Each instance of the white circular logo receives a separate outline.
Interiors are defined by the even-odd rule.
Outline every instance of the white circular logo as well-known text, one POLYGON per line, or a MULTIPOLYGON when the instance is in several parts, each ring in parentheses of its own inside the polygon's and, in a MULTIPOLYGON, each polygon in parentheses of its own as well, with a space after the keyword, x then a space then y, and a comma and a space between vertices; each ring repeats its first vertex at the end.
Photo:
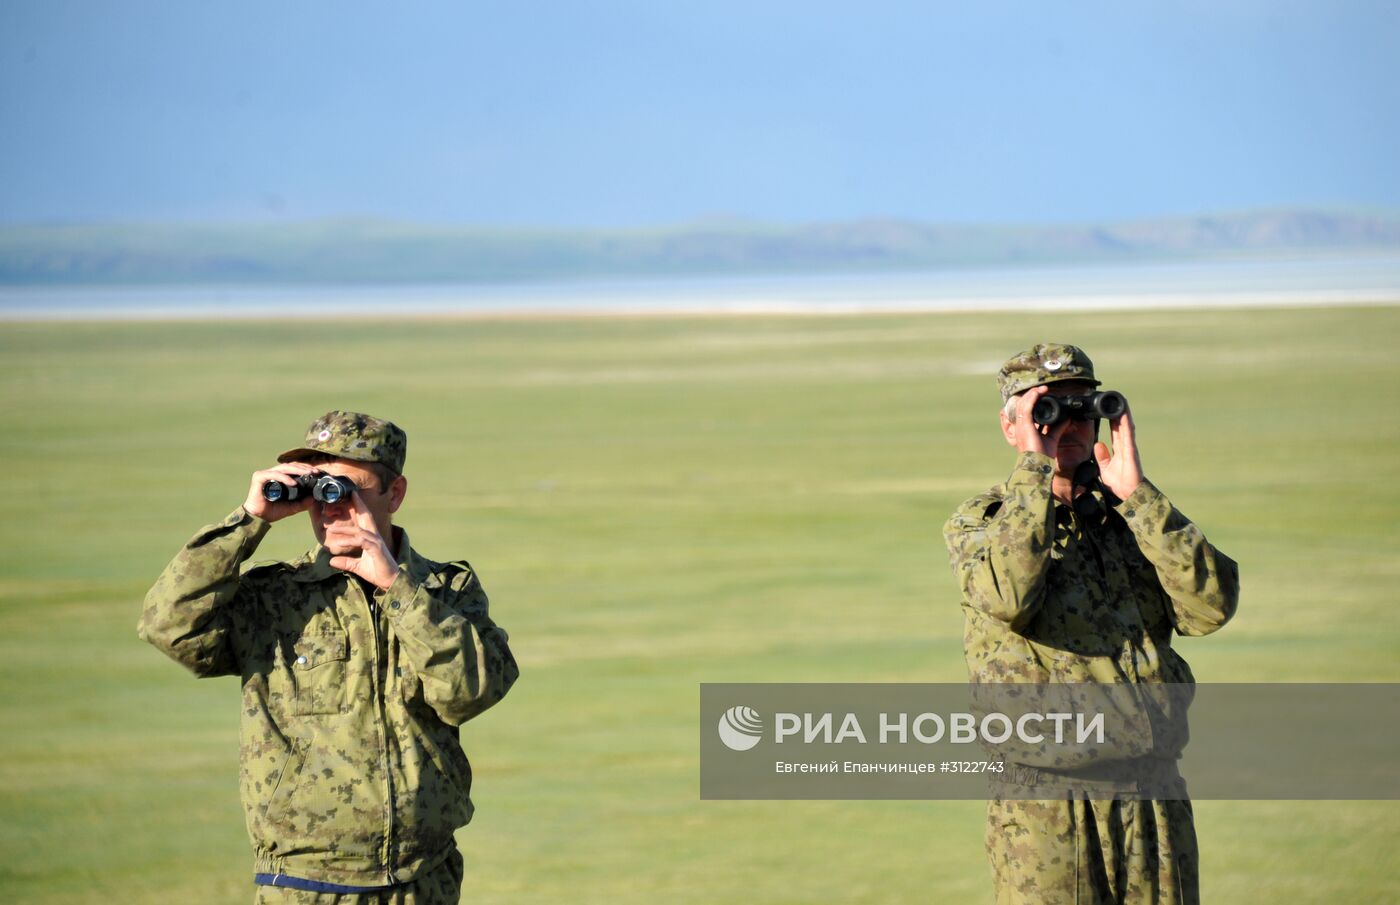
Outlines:
POLYGON ((1063 365, 1062 361, 1058 359, 1052 359, 1044 362, 1045 369, 1053 372, 1059 370, 1063 365))
POLYGON ((327 429, 324 429, 317 434, 318 441, 323 442, 329 440, 331 436, 331 432, 327 429))
POLYGON ((762 722, 759 713, 748 706, 735 706, 726 711, 721 717, 718 724, 718 732, 723 743, 732 750, 745 751, 754 747, 761 741, 762 731, 762 722))

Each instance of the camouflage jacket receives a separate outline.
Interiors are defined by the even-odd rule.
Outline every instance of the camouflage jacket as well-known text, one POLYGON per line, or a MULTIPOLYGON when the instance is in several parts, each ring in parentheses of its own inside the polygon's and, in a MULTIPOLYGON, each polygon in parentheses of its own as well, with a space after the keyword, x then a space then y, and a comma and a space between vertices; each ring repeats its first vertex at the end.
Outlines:
POLYGON ((470 768, 459 742, 459 725, 499 701, 518 676, 505 633, 488 618, 487 597, 466 562, 436 563, 418 556, 402 533, 396 554, 400 572, 391 588, 368 595, 357 579, 332 567, 323 547, 294 562, 262 565, 238 574, 270 526, 239 507, 222 522, 202 529, 171 561, 147 596, 138 634, 199 676, 239 675, 242 681, 241 790, 248 829, 256 852, 256 871, 351 885, 386 885, 410 880, 440 863, 452 851, 454 830, 471 820, 470 768))
MULTIPOLYGON (((1210 545, 1200 530, 1146 480, 1097 527, 1084 526, 1071 508, 1052 497, 1053 462, 1047 455, 1023 452, 1007 482, 969 500, 957 508, 944 530, 953 572, 961 589, 965 623, 964 649, 972 682, 1095 683, 1194 683, 1188 664, 1170 647, 1173 633, 1191 636, 1213 633, 1233 615, 1238 597, 1237 564, 1210 545)), ((1156 753, 1174 756, 1179 750, 1156 753)))

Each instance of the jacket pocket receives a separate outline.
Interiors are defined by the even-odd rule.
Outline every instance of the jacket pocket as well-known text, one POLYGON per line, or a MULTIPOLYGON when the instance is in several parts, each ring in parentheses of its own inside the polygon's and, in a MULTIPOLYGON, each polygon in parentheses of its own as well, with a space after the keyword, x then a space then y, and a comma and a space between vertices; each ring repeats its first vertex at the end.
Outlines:
POLYGON ((290 825, 293 814, 292 803, 306 759, 309 745, 305 740, 292 738, 292 748, 288 753, 275 785, 270 792, 261 809, 261 816, 265 829, 261 842, 267 846, 269 851, 276 851, 287 846, 287 842, 294 833, 290 825))
POLYGON ((471 771, 453 731, 453 738, 442 737, 427 726, 410 722, 412 744, 404 747, 405 772, 412 791, 398 801, 402 851, 421 853, 438 851, 451 839, 454 831, 471 820, 473 809, 470 800, 471 771))
POLYGON ((296 687, 292 713, 298 715, 340 713, 343 707, 345 695, 346 665, 348 658, 348 638, 344 631, 302 635, 295 643, 293 649, 292 670, 296 687))

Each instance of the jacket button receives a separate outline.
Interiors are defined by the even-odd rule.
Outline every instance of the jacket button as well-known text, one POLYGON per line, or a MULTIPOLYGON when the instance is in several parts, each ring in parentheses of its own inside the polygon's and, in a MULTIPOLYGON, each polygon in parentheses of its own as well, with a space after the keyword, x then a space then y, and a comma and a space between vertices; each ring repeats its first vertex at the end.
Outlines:
POLYGON ((392 601, 390 605, 392 609, 398 609, 400 605, 398 601, 392 601))
POLYGON ((305 655, 297 656, 296 663, 299 665, 305 665, 307 662, 307 658, 305 655))

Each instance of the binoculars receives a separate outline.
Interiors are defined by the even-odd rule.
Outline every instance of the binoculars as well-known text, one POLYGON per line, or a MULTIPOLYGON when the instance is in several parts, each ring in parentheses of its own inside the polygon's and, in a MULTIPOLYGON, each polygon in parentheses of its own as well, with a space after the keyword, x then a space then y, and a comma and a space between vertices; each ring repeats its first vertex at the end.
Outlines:
POLYGON ((267 480, 262 487, 262 496, 268 502, 293 502, 304 498, 308 495, 320 503, 331 504, 349 500, 355 489, 353 482, 342 476, 323 474, 295 475, 295 484, 288 485, 276 480, 267 480))
POLYGON ((1065 396, 1044 395, 1037 400, 1032 409, 1032 418, 1036 424, 1048 426, 1057 424, 1065 420, 1116 419, 1126 411, 1126 397, 1115 391, 1105 391, 1081 395, 1065 396))

